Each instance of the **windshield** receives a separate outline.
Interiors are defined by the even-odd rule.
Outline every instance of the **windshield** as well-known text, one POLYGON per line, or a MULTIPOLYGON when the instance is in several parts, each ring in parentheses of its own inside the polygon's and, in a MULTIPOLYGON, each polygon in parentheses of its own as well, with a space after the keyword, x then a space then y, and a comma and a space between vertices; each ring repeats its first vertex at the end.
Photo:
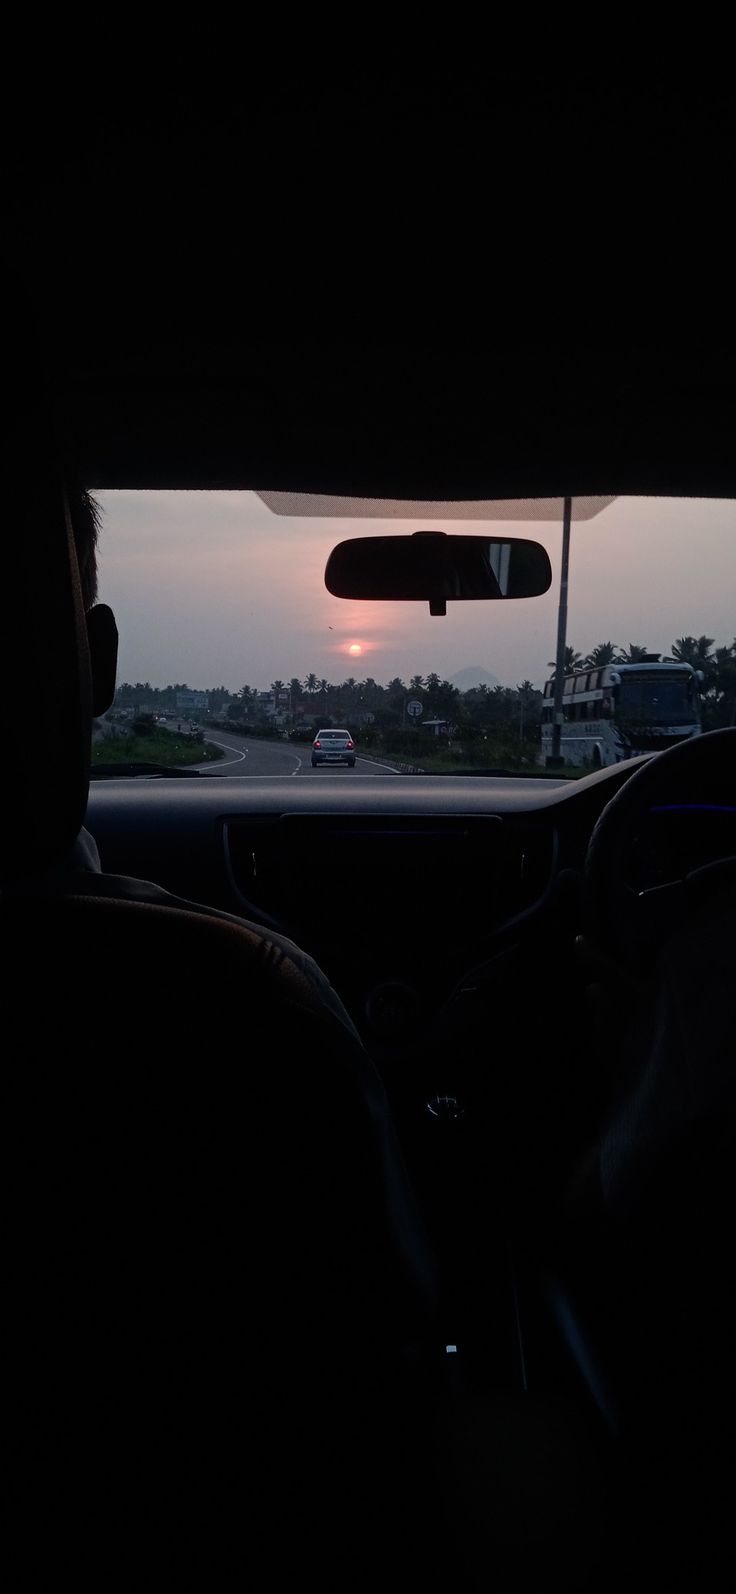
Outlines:
POLYGON ((634 676, 626 674, 622 678, 619 693, 619 706, 622 713, 653 724, 669 724, 694 723, 698 717, 693 677, 677 676, 669 679, 657 676, 634 676))
POLYGON ((115 610, 120 634, 118 689, 113 707, 94 727, 93 774, 147 764, 225 776, 344 779, 404 772, 509 774, 552 779, 574 778, 655 744, 657 735, 693 734, 736 721, 736 505, 733 501, 618 498, 572 500, 564 673, 643 660, 692 664, 704 677, 694 691, 684 678, 648 680, 622 675, 616 712, 582 692, 573 712, 557 713, 553 694, 559 618, 563 500, 439 505, 342 500, 256 492, 137 492, 96 489, 102 519, 99 547, 100 598, 115 610), (420 530, 530 538, 544 545, 552 565, 552 585, 543 596, 517 600, 448 602, 446 616, 430 615, 427 602, 347 601, 328 593, 323 577, 330 551, 345 538, 406 534, 420 530), (351 761, 328 772, 310 757, 315 738, 355 739, 351 761), (639 744, 624 736, 625 722, 646 721, 652 736, 639 744))

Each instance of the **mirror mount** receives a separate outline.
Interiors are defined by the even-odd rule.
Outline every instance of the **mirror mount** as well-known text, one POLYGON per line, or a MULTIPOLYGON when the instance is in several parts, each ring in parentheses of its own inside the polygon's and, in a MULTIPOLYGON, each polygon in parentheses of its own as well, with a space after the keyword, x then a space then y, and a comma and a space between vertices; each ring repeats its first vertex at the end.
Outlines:
MULTIPOLYGON (((447 599, 442 596, 429 597, 429 611, 431 617, 446 617, 447 611, 447 599)), ((412 534, 412 539, 419 539, 428 542, 432 539, 447 539, 447 533, 424 530, 412 534)))

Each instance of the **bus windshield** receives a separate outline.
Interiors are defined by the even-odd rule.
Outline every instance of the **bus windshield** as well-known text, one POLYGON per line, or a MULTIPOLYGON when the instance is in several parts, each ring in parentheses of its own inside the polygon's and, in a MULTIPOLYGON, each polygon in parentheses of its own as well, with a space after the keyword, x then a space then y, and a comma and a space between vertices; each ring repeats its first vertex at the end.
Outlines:
POLYGON ((649 674, 643 675, 626 674, 622 679, 618 697, 618 706, 621 713, 655 724, 694 723, 698 717, 692 677, 688 675, 660 676, 649 674))

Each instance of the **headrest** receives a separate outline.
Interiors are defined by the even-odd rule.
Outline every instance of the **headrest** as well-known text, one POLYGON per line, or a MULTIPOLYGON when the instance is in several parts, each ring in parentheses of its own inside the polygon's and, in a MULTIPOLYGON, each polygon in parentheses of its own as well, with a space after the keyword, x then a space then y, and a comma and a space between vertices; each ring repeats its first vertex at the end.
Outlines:
POLYGON ((91 689, 88 646, 73 534, 63 487, 51 401, 43 386, 37 352, 30 336, 25 347, 22 332, 16 334, 6 397, 11 407, 3 540, 2 673, 2 821, 0 825, 0 887, 53 866, 71 845, 83 821, 88 793, 91 722, 91 689))

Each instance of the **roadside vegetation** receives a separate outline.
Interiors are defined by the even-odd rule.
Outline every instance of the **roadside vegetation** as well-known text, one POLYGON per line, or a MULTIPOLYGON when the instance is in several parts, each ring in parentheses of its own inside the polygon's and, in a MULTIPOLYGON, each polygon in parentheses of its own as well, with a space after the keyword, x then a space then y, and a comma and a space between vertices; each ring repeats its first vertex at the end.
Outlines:
MULTIPOLYGON (((354 735, 359 753, 430 771, 461 769, 505 770, 528 775, 541 774, 541 728, 542 692, 528 679, 513 687, 482 684, 463 691, 435 674, 412 677, 408 682, 396 677, 383 686, 371 677, 332 683, 312 673, 303 678, 275 679, 265 691, 245 685, 235 692, 222 685, 196 694, 183 682, 156 689, 149 683, 122 683, 116 695, 115 712, 130 719, 130 740, 125 750, 117 738, 114 752, 108 741, 95 747, 96 761, 148 758, 163 763, 191 763, 219 755, 219 750, 205 748, 203 737, 193 749, 190 737, 156 725, 158 713, 181 714, 182 696, 197 697, 199 717, 209 726, 260 739, 290 739, 306 745, 320 728, 347 726, 354 735), (143 735, 145 748, 133 740, 143 735), (420 705, 421 713, 413 715, 414 704, 420 705)), ((701 701, 703 730, 736 724, 736 639, 720 647, 707 635, 676 638, 664 659, 686 662, 704 674, 701 701)), ((584 657, 571 646, 566 649, 565 673, 579 668, 641 661, 650 650, 644 643, 600 642, 584 657)), ((563 773, 571 775, 585 772, 565 766, 563 773)))
POLYGON ((222 749, 206 741, 201 731, 181 732, 170 731, 152 720, 142 719, 131 722, 129 730, 114 721, 107 727, 108 733, 93 743, 91 764, 93 773, 95 765, 115 763, 148 762, 173 767, 218 760, 224 756, 222 749))

